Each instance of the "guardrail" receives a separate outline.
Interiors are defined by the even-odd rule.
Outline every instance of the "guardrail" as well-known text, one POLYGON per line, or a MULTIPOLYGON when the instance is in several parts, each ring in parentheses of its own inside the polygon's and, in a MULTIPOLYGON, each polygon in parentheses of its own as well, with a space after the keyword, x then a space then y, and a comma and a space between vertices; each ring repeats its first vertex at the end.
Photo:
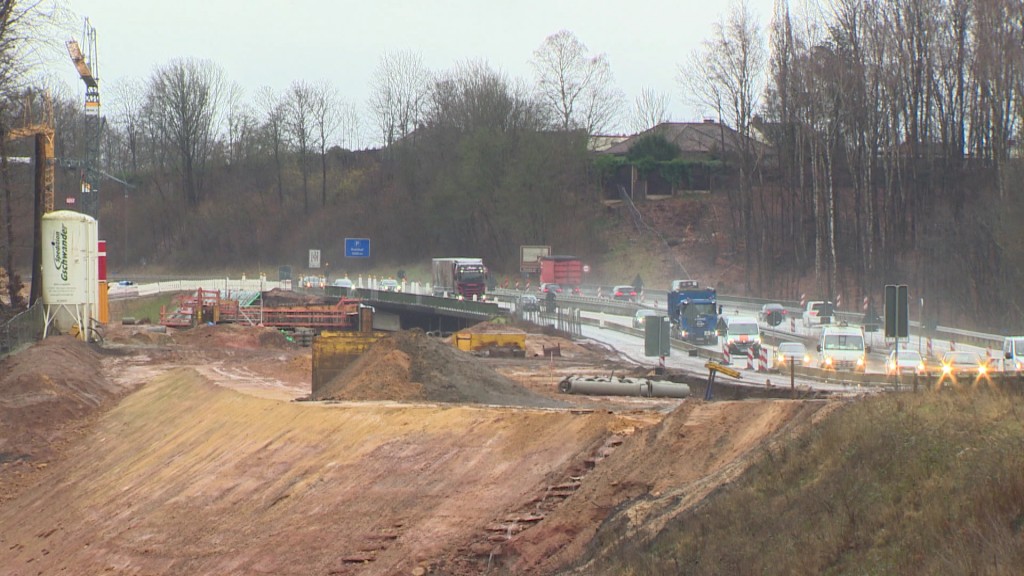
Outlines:
POLYGON ((488 318, 505 313, 497 303, 466 300, 460 300, 452 298, 437 297, 429 295, 361 288, 331 290, 334 287, 325 287, 326 296, 348 296, 379 302, 387 302, 406 305, 423 307, 477 317, 488 318), (342 294, 339 290, 345 290, 346 294, 342 294))

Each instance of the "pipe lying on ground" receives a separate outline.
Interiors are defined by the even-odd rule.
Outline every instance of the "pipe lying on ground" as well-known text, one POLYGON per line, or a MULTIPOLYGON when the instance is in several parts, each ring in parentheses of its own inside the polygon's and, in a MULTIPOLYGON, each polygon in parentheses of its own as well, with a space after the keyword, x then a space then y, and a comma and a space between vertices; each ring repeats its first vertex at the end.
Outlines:
POLYGON ((689 385, 669 381, 651 380, 646 378, 616 377, 570 376, 559 382, 559 390, 563 393, 591 395, 618 395, 652 397, 684 398, 690 395, 689 385))

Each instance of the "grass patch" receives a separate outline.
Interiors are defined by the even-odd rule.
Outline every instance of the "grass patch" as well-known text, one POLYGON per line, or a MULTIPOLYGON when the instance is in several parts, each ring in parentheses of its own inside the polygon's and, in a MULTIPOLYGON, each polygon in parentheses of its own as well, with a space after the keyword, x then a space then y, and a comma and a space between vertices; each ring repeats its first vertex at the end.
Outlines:
POLYGON ((1019 396, 946 394, 881 397, 858 401, 818 425, 813 431, 771 450, 737 482, 714 495, 705 504, 671 524, 653 542, 635 543, 606 555, 614 560, 601 573, 643 575, 672 574, 1020 574, 1024 568, 1024 425, 1019 396))
POLYGON ((159 324, 161 307, 165 307, 169 310, 173 310, 175 306, 173 299, 178 294, 170 293, 161 293, 150 296, 113 300, 109 301, 110 323, 121 323, 124 318, 129 317, 134 318, 138 323, 159 324))

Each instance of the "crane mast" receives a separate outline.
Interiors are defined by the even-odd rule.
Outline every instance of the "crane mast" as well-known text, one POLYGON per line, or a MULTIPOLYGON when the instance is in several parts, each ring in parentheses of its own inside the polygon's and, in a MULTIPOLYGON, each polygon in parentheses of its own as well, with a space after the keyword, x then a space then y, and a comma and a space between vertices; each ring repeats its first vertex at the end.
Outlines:
POLYGON ((84 165, 81 171, 81 210, 88 215, 98 218, 99 206, 99 190, 97 172, 100 162, 100 147, 102 124, 100 109, 100 101, 96 31, 87 18, 84 20, 82 37, 85 49, 74 39, 67 41, 67 48, 73 64, 86 87, 84 110, 85 116, 84 128, 85 132, 83 140, 85 146, 84 165))

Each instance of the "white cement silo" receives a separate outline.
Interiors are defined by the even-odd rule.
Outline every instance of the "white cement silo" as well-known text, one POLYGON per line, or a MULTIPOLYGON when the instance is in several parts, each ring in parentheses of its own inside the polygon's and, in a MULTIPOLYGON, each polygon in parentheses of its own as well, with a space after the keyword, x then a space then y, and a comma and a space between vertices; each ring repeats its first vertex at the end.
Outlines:
POLYGON ((42 260, 42 296, 46 320, 44 338, 48 332, 67 333, 76 333, 80 339, 87 340, 92 335, 98 308, 98 225, 96 220, 90 216, 72 211, 63 210, 44 214, 42 218, 43 253, 42 260))

